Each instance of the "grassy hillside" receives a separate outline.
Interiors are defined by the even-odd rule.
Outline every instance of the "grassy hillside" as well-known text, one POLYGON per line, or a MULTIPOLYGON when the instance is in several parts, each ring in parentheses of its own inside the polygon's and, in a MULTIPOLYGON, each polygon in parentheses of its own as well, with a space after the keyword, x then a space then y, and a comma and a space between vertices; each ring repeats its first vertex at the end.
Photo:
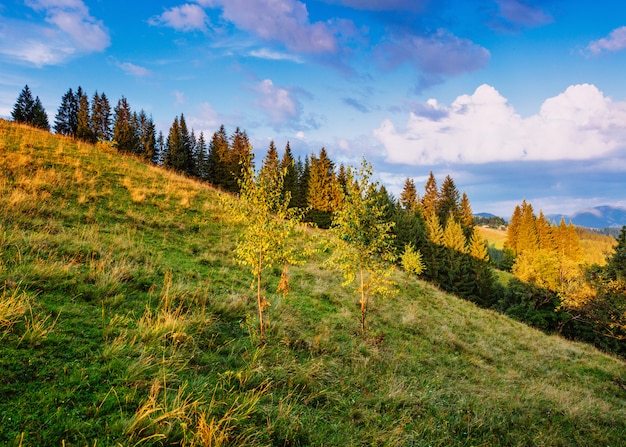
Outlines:
POLYGON ((106 146, 94 147, 0 120, 0 424, 0 444, 13 446, 222 445, 409 445, 414 446, 485 445, 622 445, 626 435, 626 369, 623 361, 605 355, 588 346, 545 335, 516 322, 439 291, 427 284, 397 272, 398 295, 371 303, 368 338, 360 337, 357 298, 342 288, 339 274, 324 269, 323 233, 309 232, 321 249, 304 265, 290 269, 290 293, 285 297, 274 294, 281 272, 277 269, 268 280, 270 325, 265 346, 257 344, 252 276, 236 264, 232 254, 240 230, 223 211, 221 196, 210 187, 118 155, 106 146))

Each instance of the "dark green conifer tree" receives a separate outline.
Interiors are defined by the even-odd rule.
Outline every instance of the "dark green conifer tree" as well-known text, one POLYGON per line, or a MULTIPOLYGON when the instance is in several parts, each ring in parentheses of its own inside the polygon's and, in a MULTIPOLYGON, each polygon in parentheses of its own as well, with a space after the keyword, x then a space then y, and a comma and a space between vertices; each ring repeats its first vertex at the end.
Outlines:
POLYGON ((207 167, 206 180, 214 185, 225 189, 229 178, 232 174, 228 171, 228 159, 230 155, 230 150, 228 138, 224 125, 221 125, 218 131, 214 133, 209 144, 207 160, 207 167))
POLYGON ((460 195, 453 180, 450 175, 447 175, 442 184, 439 194, 438 207, 437 205, 440 223, 444 228, 450 218, 460 221, 460 195))
POLYGON ((298 177, 297 179, 296 165, 291 151, 289 142, 287 142, 284 153, 279 166, 280 170, 286 170, 283 182, 283 199, 288 191, 291 198, 290 199, 289 207, 295 207, 297 191, 298 177))
POLYGON ((425 192, 422 198, 422 206, 424 217, 427 218, 433 214, 437 214, 439 208, 438 204, 439 200, 439 194, 435 178, 431 170, 429 177, 425 186, 425 192))
POLYGON ((196 176, 203 180, 207 180, 208 151, 205 138, 203 132, 201 131, 198 137, 196 145, 195 156, 195 163, 197 171, 196 176))
POLYGON ((97 91, 96 91, 93 97, 92 102, 91 117, 93 134, 95 141, 110 141, 112 136, 111 127, 111 108, 107 97, 104 92, 100 96, 97 91))
POLYGON ((55 117, 55 123, 54 128, 56 133, 72 137, 76 135, 78 108, 78 101, 71 87, 63 96, 60 106, 55 117))
POLYGON ((231 146, 230 144, 231 155, 227 160, 227 167, 230 173, 226 187, 227 190, 234 192, 239 192, 240 186, 240 182, 243 181, 244 173, 252 163, 253 156, 251 146, 246 132, 237 128, 231 138, 231 146))
POLYGON ((115 146, 119 151, 124 152, 135 153, 137 145, 136 114, 133 113, 126 98, 122 97, 118 102, 114 110, 113 141, 115 146))
POLYGON ((49 131, 50 127, 47 114, 38 96, 37 96, 34 103, 33 110, 33 115, 31 124, 35 127, 49 131))
POLYGON ((138 155, 145 160, 150 161, 154 160, 155 156, 157 142, 156 129, 152 117, 148 117, 143 108, 138 115, 137 119, 138 143, 138 155))
POLYGON ((18 122, 16 123, 32 124, 33 118, 33 110, 35 105, 35 101, 29 88, 28 85, 25 85, 18 97, 11 113, 13 121, 18 122))
POLYGON ((76 138, 87 142, 91 142, 95 141, 92 123, 91 121, 90 108, 88 97, 83 91, 80 86, 77 92, 78 103, 76 134, 76 138))

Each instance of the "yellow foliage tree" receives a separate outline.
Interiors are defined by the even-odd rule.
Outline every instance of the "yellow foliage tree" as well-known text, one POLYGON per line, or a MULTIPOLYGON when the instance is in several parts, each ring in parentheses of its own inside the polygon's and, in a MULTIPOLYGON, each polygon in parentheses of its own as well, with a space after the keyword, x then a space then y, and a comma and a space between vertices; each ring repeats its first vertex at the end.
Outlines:
POLYGON ((249 267, 256 281, 258 314, 261 340, 265 339, 264 313, 269 304, 262 291, 262 272, 273 267, 300 263, 302 255, 290 241, 291 236, 298 231, 302 215, 300 210, 288 207, 290 201, 289 193, 283 193, 283 184, 287 170, 263 169, 256 175, 250 163, 245 163, 240 184, 240 200, 232 203, 235 217, 245 224, 235 251, 239 264, 249 267))

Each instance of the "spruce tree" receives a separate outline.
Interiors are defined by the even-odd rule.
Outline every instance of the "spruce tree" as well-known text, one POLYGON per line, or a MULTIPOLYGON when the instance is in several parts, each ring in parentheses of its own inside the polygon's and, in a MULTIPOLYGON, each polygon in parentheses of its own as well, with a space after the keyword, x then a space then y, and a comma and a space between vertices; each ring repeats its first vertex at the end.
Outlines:
POLYGON ((310 166, 309 157, 305 156, 304 163, 299 156, 295 166, 297 181, 296 193, 293 199, 294 206, 303 209, 308 208, 308 196, 310 173, 310 166))
POLYGON ((180 130, 183 143, 183 152, 181 161, 182 165, 179 170, 192 177, 196 171, 194 155, 196 141, 194 135, 192 138, 193 128, 191 133, 188 128, 183 114, 181 112, 180 121, 180 130))
POLYGON ((227 161, 229 156, 230 151, 228 137, 224 125, 221 125, 218 131, 214 132, 214 133, 209 144, 207 160, 207 168, 206 179, 215 186, 219 187, 226 188, 230 174, 227 161))
POLYGON ((155 159, 155 155, 157 142, 156 129, 152 117, 148 117, 143 109, 142 109, 138 115, 137 120, 138 130, 137 128, 138 136, 138 155, 145 160, 152 161, 155 159))
POLYGON ((133 114, 126 98, 122 96, 122 98, 118 101, 114 111, 115 114, 113 126, 113 142, 118 150, 122 152, 127 152, 134 153, 136 148, 136 141, 137 131, 135 127, 137 122, 136 118, 136 114, 133 114))
POLYGON ((151 161, 155 164, 162 165, 164 159, 166 155, 165 140, 162 131, 159 131, 158 136, 156 140, 155 152, 151 161))
POLYGON ((35 101, 29 88, 28 85, 25 85, 18 97, 11 113, 13 121, 18 122, 16 123, 32 124, 34 115, 33 111, 35 105, 35 101))
POLYGON ((78 116, 78 99, 70 87, 62 98, 61 104, 57 112, 55 119, 55 132, 59 134, 73 137, 76 135, 78 116))
POLYGON ((100 96, 97 91, 94 94, 92 101, 91 118, 92 124, 93 136, 96 141, 110 141, 112 137, 111 124, 111 107, 104 91, 100 96))
POLYGON ((95 141, 92 123, 91 121, 89 101, 87 95, 83 92, 80 86, 77 92, 78 102, 76 133, 76 138, 84 141, 91 142, 95 141))
POLYGON ((441 225, 445 227, 449 218, 460 220, 460 195, 453 180, 450 175, 447 175, 442 184, 439 194, 438 206, 437 207, 441 225))
POLYGON ((285 170, 285 176, 283 186, 283 196, 286 197, 288 192, 290 198, 289 207, 294 207, 296 202, 297 189, 298 183, 298 178, 295 161, 291 151, 289 142, 287 142, 283 156, 280 162, 280 169, 281 171, 285 170))
POLYGON ((252 149, 247 135, 245 131, 242 131, 237 127, 234 133, 231 137, 230 154, 226 161, 227 167, 229 174, 227 180, 226 189, 233 192, 239 192, 240 183, 243 179, 244 172, 248 169, 248 164, 252 165, 252 149))
POLYGON ((184 169, 185 164, 184 149, 184 144, 178 116, 176 116, 170 127, 166 143, 166 148, 167 156, 164 161, 164 166, 180 171, 184 169))
POLYGON ((431 214, 436 214, 439 208, 438 204, 439 200, 439 194, 435 177, 431 170, 429 177, 425 186, 425 192, 422 198, 422 206, 424 217, 428 219, 431 214))
POLYGON ((203 180, 207 180, 208 149, 206 143, 205 137, 203 132, 201 131, 198 137, 196 146, 195 157, 195 162, 197 173, 198 178, 203 180))
POLYGON ((34 103, 33 110, 33 115, 32 119, 31 124, 35 127, 49 131, 50 127, 47 114, 38 96, 37 96, 34 103))

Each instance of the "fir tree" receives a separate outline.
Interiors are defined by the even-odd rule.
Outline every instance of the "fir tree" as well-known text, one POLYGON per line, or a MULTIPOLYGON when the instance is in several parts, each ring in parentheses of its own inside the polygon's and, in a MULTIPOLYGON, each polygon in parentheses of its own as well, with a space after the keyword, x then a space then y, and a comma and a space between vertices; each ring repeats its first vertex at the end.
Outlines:
POLYGON ((110 141, 112 137, 111 124, 111 108, 107 97, 104 92, 100 96, 96 90, 93 97, 92 102, 91 117, 93 134, 95 141, 110 141))
POLYGON ((196 160, 197 176, 203 180, 207 180, 208 151, 205 138, 203 132, 201 131, 198 137, 196 147, 196 151, 195 156, 196 160))
POLYGON ((50 127, 47 114, 38 96, 37 96, 34 103, 33 110, 33 115, 32 120, 30 124, 35 127, 49 131, 50 127))
POLYGON ((28 85, 25 85, 18 97, 11 113, 13 121, 19 123, 32 124, 33 119, 34 115, 33 111, 35 105, 35 101, 29 88, 28 85))
POLYGON ((280 170, 285 171, 285 175, 283 187, 283 196, 286 197, 288 193, 290 197, 289 207, 293 207, 296 206, 296 200, 298 185, 298 175, 296 169, 296 164, 291 151, 289 142, 287 142, 285 148, 280 164, 280 170))
POLYGON ((158 136, 156 140, 155 152, 153 157, 152 162, 159 165, 163 164, 163 161, 166 155, 166 151, 164 135, 163 135, 162 131, 159 131, 158 136))
POLYGON ((167 156, 164 161, 165 166, 179 171, 183 171, 185 167, 184 141, 182 135, 178 116, 176 116, 169 130, 169 133, 166 142, 167 152, 167 156))
POLYGON ((299 157, 295 165, 297 180, 297 184, 296 193, 293 199, 294 206, 303 209, 308 208, 308 197, 310 173, 310 164, 309 157, 306 155, 303 163, 300 157, 299 157))
POLYGON ((617 239, 617 245, 613 254, 606 259, 607 264, 606 269, 610 278, 615 280, 626 281, 626 226, 622 226, 620 233, 617 239))
POLYGON ((439 200, 439 195, 436 180, 431 170, 429 177, 425 186, 425 192, 422 198, 422 207, 425 218, 427 218, 431 215, 437 213, 439 208, 438 204, 439 200))
POLYGON ((76 134, 78 118, 78 100, 71 88, 63 95, 60 106, 55 117, 55 124, 54 128, 56 133, 68 136, 75 136, 76 134))
POLYGON ((78 104, 77 119, 76 134, 76 138, 84 141, 91 142, 95 141, 91 118, 89 101, 87 95, 83 92, 80 86, 77 92, 78 104))
POLYGON ((136 137, 137 133, 135 127, 136 120, 133 120, 133 114, 126 98, 122 97, 118 102, 114 110, 113 140, 116 148, 120 151, 134 153, 136 148, 136 137))
POLYGON ((239 192, 240 184, 244 173, 248 168, 248 164, 252 164, 252 149, 246 132, 237 128, 231 138, 231 144, 230 148, 231 154, 227 159, 227 167, 229 174, 226 189, 233 192, 239 192))
POLYGON ((219 130, 213 133, 209 146, 207 160, 207 180, 214 185, 220 187, 225 188, 228 183, 228 179, 232 175, 229 170, 229 165, 228 160, 230 151, 228 137, 225 130, 224 125, 221 125, 219 130))
POLYGON ((446 226, 448 220, 452 218, 453 219, 460 220, 460 196, 455 184, 450 175, 447 175, 442 184, 440 192, 438 196, 439 198, 437 207, 440 221, 442 226, 446 226))
POLYGON ((143 109, 142 109, 138 115, 137 122, 138 130, 137 128, 138 136, 138 155, 145 160, 152 161, 155 159, 155 155, 157 142, 156 129, 152 117, 148 117, 143 109))

